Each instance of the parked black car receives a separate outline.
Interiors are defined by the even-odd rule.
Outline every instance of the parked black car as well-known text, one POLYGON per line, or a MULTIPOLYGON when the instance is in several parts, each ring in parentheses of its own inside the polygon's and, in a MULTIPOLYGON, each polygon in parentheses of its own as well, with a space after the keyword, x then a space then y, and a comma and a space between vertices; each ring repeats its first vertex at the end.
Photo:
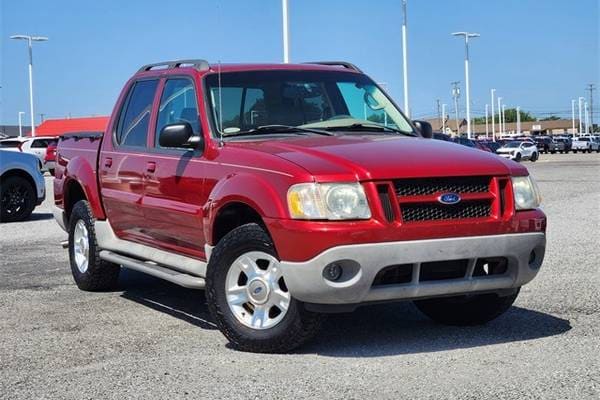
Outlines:
POLYGON ((533 138, 540 153, 550 153, 554 154, 557 152, 563 153, 566 146, 564 142, 555 140, 551 137, 547 136, 540 136, 533 138))
POLYGON ((564 143, 564 147, 563 151, 566 153, 569 153, 572 149, 572 139, 569 137, 565 137, 567 136, 563 137, 556 137, 553 139, 557 142, 564 143))

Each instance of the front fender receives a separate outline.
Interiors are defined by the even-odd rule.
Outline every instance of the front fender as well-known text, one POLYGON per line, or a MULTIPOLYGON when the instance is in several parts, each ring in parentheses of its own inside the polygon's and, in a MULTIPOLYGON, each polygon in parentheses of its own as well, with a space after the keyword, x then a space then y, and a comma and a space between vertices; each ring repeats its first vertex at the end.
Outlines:
POLYGON ((279 185, 272 182, 259 175, 246 173, 236 173, 225 178, 218 182, 213 188, 209 196, 205 211, 204 230, 205 236, 211 244, 212 240, 213 225, 217 216, 222 209, 228 205, 234 203, 242 203, 252 208, 263 218, 287 218, 287 207, 285 203, 286 189, 289 185, 279 185))
POLYGON ((82 188, 88 202, 96 219, 106 219, 100 198, 100 194, 98 188, 98 181, 96 172, 93 166, 83 157, 77 156, 69 160, 64 172, 64 179, 63 194, 65 198, 65 204, 69 203, 70 199, 68 198, 70 186, 74 184, 78 184, 82 188))

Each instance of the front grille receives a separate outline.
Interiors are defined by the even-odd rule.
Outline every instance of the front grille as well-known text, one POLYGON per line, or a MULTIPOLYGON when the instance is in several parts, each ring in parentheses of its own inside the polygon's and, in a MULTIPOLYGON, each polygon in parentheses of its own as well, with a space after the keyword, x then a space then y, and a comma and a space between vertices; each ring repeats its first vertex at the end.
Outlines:
POLYGON ((490 179, 489 177, 451 177, 447 178, 437 178, 405 179, 393 181, 397 196, 417 196, 430 195, 438 193, 484 193, 488 191, 490 179))
POLYGON ((489 216, 491 212, 491 203, 488 199, 483 201, 464 202, 454 205, 447 205, 431 203, 405 204, 401 206, 402 217, 404 222, 412 222, 434 220, 450 220, 459 219, 480 218, 489 216))

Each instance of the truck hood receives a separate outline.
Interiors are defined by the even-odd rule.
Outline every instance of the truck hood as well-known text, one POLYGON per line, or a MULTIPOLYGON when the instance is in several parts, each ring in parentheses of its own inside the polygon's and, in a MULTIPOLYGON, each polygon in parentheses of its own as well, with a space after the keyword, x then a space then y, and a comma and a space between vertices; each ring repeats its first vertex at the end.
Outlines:
POLYGON ((319 181, 325 182, 343 179, 356 180, 383 180, 401 177, 462 176, 485 175, 528 175, 527 169, 512 161, 503 159, 495 154, 444 141, 411 137, 383 135, 346 135, 326 137, 306 137, 272 140, 231 141, 227 145, 238 146, 275 155, 303 167, 319 181))

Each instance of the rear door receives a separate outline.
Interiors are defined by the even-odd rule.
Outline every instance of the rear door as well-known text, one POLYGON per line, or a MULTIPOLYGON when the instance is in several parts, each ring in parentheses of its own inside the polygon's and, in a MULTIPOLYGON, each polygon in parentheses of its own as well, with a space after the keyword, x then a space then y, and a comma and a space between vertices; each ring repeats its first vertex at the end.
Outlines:
POLYGON ((151 171, 146 171, 143 204, 144 216, 148 224, 147 233, 152 239, 153 243, 161 247, 199 258, 205 258, 204 249, 205 240, 202 227, 202 209, 206 201, 206 195, 203 189, 204 177, 203 178, 204 164, 201 152, 187 149, 164 148, 159 145, 160 132, 166 126, 173 123, 186 122, 190 124, 195 135, 202 135, 198 107, 197 91, 192 77, 173 76, 166 79, 162 88, 149 158, 155 168, 151 171))
POLYGON ((130 85, 127 95, 121 105, 116 125, 111 132, 107 132, 100 155, 98 169, 100 176, 102 198, 107 216, 117 236, 140 242, 148 242, 148 237, 145 232, 147 225, 141 205, 144 191, 144 178, 147 170, 152 168, 148 154, 149 131, 153 125, 154 116, 153 109, 159 78, 137 80, 130 85))

